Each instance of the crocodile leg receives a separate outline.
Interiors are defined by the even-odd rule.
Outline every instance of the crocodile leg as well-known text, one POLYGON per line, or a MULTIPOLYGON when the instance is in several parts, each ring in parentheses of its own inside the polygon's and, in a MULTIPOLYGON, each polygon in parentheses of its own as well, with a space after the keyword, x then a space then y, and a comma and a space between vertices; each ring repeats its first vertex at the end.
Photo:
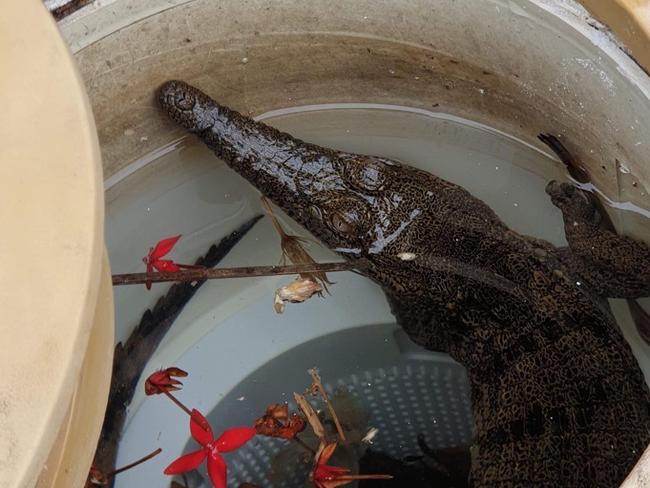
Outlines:
POLYGON ((623 235, 619 235, 599 224, 603 218, 593 195, 570 184, 551 181, 546 190, 555 205, 562 211, 565 228, 565 234, 570 247, 570 253, 561 252, 564 262, 571 270, 573 275, 581 278, 591 291, 603 297, 616 298, 636 298, 650 296, 650 247, 646 244, 623 235))
MULTIPOLYGON (((562 211, 565 227, 565 233, 571 251, 560 250, 559 254, 574 276, 578 276, 589 286, 591 291, 603 297, 616 298, 636 298, 650 296, 650 246, 626 236, 618 235, 601 202, 592 194, 567 183, 550 182, 546 189, 554 204, 562 211)), ((580 183, 589 183, 590 178, 588 173, 557 138, 549 134, 540 134, 539 139, 550 147, 566 166, 570 175, 580 183)))

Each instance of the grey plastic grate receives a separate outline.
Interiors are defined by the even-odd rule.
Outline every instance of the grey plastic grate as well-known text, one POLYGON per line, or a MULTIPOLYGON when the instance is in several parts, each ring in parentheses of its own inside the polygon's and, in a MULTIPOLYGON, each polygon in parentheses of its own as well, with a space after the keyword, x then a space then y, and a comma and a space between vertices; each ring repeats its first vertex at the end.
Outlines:
MULTIPOLYGON (((364 327, 359 330, 339 332, 326 337, 340 345, 335 355, 321 356, 318 364, 328 393, 333 396, 338 389, 344 388, 369 416, 363 430, 375 426, 379 431, 372 444, 373 450, 381 451, 398 459, 421 453, 417 443, 417 434, 423 434, 429 446, 435 449, 471 444, 472 420, 469 386, 464 368, 442 354, 425 352, 411 345, 407 351, 395 349, 395 325, 364 327), (354 360, 346 361, 348 351, 355 351, 354 360), (357 354, 363 345, 367 346, 364 354, 357 354)), ((262 413, 264 405, 290 398, 289 391, 302 391, 309 383, 306 365, 314 365, 309 361, 326 345, 319 339, 289 351, 261 368, 258 372, 243 379, 241 384, 221 401, 208 417, 218 425, 235 425, 262 413), (284 394, 278 399, 277 391, 280 386, 284 394), (242 398, 246 398, 246 402, 236 402, 242 398)), ((272 460, 287 449, 288 443, 281 440, 258 437, 228 457, 229 473, 229 486, 238 487, 240 483, 249 482, 265 487, 294 488, 309 486, 306 482, 309 464, 300 464, 296 450, 284 477, 269 479, 272 460)))

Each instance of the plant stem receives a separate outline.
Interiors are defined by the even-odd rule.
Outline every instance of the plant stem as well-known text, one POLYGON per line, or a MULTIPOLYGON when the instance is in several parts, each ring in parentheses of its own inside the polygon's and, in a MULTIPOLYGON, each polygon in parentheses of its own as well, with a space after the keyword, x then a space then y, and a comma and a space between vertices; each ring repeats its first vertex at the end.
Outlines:
POLYGON ((308 451, 314 456, 316 455, 316 451, 309 446, 297 436, 297 433, 293 438, 298 444, 306 450, 308 451))
POLYGON ((140 459, 133 462, 127 465, 108 473, 106 476, 109 479, 122 472, 130 469, 140 464, 145 462, 159 454, 163 449, 159 448, 154 451, 140 459))
POLYGON ((174 396, 169 392, 165 390, 164 389, 163 393, 180 408, 191 417, 192 416, 192 412, 182 403, 174 396))
POLYGON ((312 377, 312 389, 315 388, 322 397, 332 417, 336 427, 339 438, 341 442, 346 442, 346 438, 341 424, 335 411, 324 388, 319 374, 315 368, 307 370, 312 377))
POLYGON ((208 279, 224 279, 298 274, 327 272, 350 271, 354 269, 351 264, 344 262, 333 262, 329 263, 320 263, 291 265, 261 266, 222 268, 209 268, 191 269, 184 271, 174 272, 136 273, 112 275, 112 282, 114 286, 162 282, 187 282, 200 281, 208 279))

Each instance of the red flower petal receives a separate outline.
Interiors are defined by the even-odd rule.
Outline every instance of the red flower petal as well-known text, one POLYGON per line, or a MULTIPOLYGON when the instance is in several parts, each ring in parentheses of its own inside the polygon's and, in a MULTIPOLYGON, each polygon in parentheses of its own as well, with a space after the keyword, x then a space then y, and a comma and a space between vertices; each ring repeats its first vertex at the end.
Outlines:
POLYGON ((188 373, 185 371, 177 367, 167 367, 165 371, 171 376, 183 377, 187 377, 188 373))
POLYGON ((208 474, 215 488, 227 488, 227 466, 225 462, 218 452, 212 450, 208 456, 207 467, 208 474))
POLYGON ((180 271, 180 268, 174 261, 170 260, 159 259, 152 262, 153 267, 162 272, 175 272, 180 271))
POLYGON ((204 446, 213 441, 214 437, 213 432, 206 418, 197 410, 193 408, 190 420, 190 429, 192 437, 200 444, 204 446))
POLYGON ((179 474, 196 469, 203 461, 206 457, 207 453, 205 449, 201 449, 179 457, 175 460, 164 470, 164 474, 171 475, 179 474))
POLYGON ((256 435, 256 430, 252 427, 238 427, 234 428, 228 429, 215 441, 215 446, 219 452, 228 452, 239 448, 249 441, 253 437, 256 435))
POLYGON ((326 465, 329 460, 333 454, 337 446, 337 443, 330 443, 323 448, 321 452, 317 461, 317 465, 326 465))
POLYGON ((163 370, 156 371, 149 376, 145 382, 145 391, 146 395, 151 395, 174 391, 181 389, 182 383, 173 377, 175 376, 182 377, 188 376, 186 372, 176 367, 171 367, 163 370))
POLYGON ((170 237, 160 240, 149 254, 148 257, 150 261, 156 261, 170 252, 176 243, 181 237, 181 235, 170 237))
POLYGON ((348 469, 334 466, 324 465, 318 465, 315 470, 314 475, 314 479, 320 480, 322 481, 327 480, 331 480, 341 476, 349 473, 351 471, 348 469))

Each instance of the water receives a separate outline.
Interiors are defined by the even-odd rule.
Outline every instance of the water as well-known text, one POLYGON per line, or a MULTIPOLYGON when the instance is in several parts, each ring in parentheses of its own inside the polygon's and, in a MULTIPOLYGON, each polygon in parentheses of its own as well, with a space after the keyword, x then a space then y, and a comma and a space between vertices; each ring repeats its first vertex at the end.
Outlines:
MULTIPOLYGON (((421 352, 395 333, 394 322, 381 291, 367 280, 349 273, 333 276, 332 296, 289 307, 282 317, 273 313, 272 290, 291 279, 285 278, 212 281, 203 286, 178 318, 156 354, 151 368, 174 364, 192 372, 181 395, 183 400, 207 413, 211 411, 216 430, 230 425, 223 418, 229 413, 251 417, 265 408, 253 394, 261 371, 279 371, 284 361, 297 365, 291 380, 278 381, 276 402, 287 400, 309 382, 298 379, 307 366, 319 366, 334 386, 346 386, 375 402, 373 421, 391 428, 390 419, 380 403, 387 394, 379 388, 394 389, 404 375, 413 379, 413 391, 429 383, 441 366, 427 353, 421 352), (360 343, 378 342, 374 350, 384 351, 379 359, 332 346, 324 349, 326 343, 339 340, 358 328, 373 332, 360 343), (324 353, 303 353, 307 344, 324 353), (380 365, 391 357, 391 368, 380 365)), ((566 179, 564 168, 555 157, 497 131, 449 116, 391 106, 367 105, 331 105, 295 108, 264 115, 265 122, 306 141, 343 150, 389 157, 424 169, 462 186, 491 206, 507 225, 521 233, 541 238, 560 246, 565 245, 562 217, 543 190, 550 179, 566 179)), ((182 232, 183 236, 172 256, 177 262, 191 263, 214 242, 260 211, 259 193, 193 138, 185 138, 157 151, 107 181, 107 244, 114 273, 143 271, 141 258, 158 239, 182 232)), ((132 404, 130 418, 117 460, 120 466, 158 445, 165 445, 166 454, 131 472, 119 476, 117 486, 158 486, 163 482, 162 469, 185 445, 188 437, 185 419, 178 426, 166 418, 178 419, 180 415, 157 398, 144 400, 139 389, 132 404)), ((260 222, 223 262, 224 266, 275 264, 280 259, 279 240, 267 218, 260 222)), ((148 293, 143 286, 115 288, 117 339, 125 340, 147 306, 151 307, 167 287, 161 283, 148 293)), ((469 437, 464 380, 456 378, 454 406, 436 406, 441 424, 428 434, 438 447, 469 437), (438 413, 448 407, 451 414, 438 413)), ((426 403, 419 413, 410 413, 414 426, 400 438, 384 433, 384 447, 390 451, 412 446, 418 426, 417 415, 429 416, 426 403)), ((645 370, 649 370, 647 349, 635 335, 629 320, 622 323, 645 370)), ((253 473, 271 462, 270 455, 263 459, 239 459, 242 473, 253 473)), ((310 249, 315 258, 336 259, 331 252, 313 245, 310 249)), ((307 234, 285 217, 282 222, 295 234, 307 234)), ((274 378, 263 379, 267 388, 274 378)))
MULTIPOLYGON (((400 107, 369 105, 330 105, 277 111, 261 117, 269 124, 305 140, 338 149, 393 158, 424 169, 463 186, 490 205, 510 227, 524 234, 544 238, 557 245, 565 245, 561 214, 551 203, 544 191, 547 180, 563 178, 564 170, 553 157, 489 128, 448 116, 400 107)), ((209 244, 235 227, 237 223, 260 211, 257 191, 220 161, 206 148, 194 139, 187 138, 173 144, 127 169, 116 177, 124 177, 135 168, 141 168, 131 177, 116 182, 115 177, 108 181, 107 202, 107 242, 113 269, 123 272, 134 272, 142 269, 141 258, 153 243, 163 237, 180 233, 184 236, 175 255, 179 262, 191 261, 203 252, 209 244)), ((144 306, 153 304, 155 293, 116 288, 118 338, 122 340, 139 318, 144 306)), ((164 289, 164 284, 153 288, 164 289)))

